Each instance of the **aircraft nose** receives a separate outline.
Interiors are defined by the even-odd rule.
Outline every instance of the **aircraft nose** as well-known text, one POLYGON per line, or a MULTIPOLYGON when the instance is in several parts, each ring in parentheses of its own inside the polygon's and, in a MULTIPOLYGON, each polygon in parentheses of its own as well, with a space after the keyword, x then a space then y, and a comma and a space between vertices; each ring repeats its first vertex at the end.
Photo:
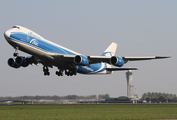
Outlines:
POLYGON ((10 36, 10 31, 5 31, 4 33, 4 37, 7 38, 11 37, 10 36))

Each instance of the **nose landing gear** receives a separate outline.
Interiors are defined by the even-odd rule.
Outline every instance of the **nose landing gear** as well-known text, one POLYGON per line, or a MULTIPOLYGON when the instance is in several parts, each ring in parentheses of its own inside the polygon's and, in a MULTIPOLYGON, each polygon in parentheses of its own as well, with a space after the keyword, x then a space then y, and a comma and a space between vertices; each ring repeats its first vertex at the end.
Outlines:
POLYGON ((18 47, 15 48, 15 53, 12 55, 15 57, 19 56, 19 53, 17 53, 18 49, 18 47))

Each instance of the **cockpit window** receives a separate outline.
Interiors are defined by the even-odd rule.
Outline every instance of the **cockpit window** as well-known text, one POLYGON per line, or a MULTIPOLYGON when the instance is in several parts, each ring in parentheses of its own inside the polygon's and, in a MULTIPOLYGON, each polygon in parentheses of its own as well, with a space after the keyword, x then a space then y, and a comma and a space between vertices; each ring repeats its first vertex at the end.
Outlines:
POLYGON ((21 28, 17 26, 13 26, 12 28, 16 28, 20 29, 21 28))

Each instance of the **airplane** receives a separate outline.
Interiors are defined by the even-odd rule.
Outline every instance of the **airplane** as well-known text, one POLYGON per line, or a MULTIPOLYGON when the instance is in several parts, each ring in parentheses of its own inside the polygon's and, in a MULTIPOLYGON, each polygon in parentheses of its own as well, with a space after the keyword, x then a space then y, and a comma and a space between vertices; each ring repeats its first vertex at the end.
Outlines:
POLYGON ((31 102, 32 104, 32 101, 22 100, 0 100, 0 102, 3 102, 8 104, 17 103, 21 103, 26 104, 31 102))
POLYGON ((56 75, 60 76, 64 76, 63 75, 65 71, 65 75, 70 76, 76 75, 77 73, 84 74, 112 74, 114 70, 115 71, 130 70, 137 70, 137 68, 121 68, 123 65, 129 61, 149 60, 153 59, 157 59, 170 58, 170 56, 155 56, 137 57, 133 57, 115 56, 115 53, 117 48, 117 44, 113 42, 110 45, 103 53, 101 56, 89 56, 78 53, 62 46, 45 39, 41 36, 34 32, 24 27, 17 25, 15 25, 10 29, 4 32, 4 36, 7 42, 13 47, 14 47, 15 51, 13 55, 14 56, 13 58, 9 58, 7 63, 11 67, 15 68, 26 67, 30 64, 32 65, 35 64, 35 65, 42 64, 43 66, 43 71, 45 76, 49 76, 50 75, 49 68, 53 68, 54 66, 58 68, 58 71, 56 71, 56 75), (23 56, 19 56, 18 50, 20 50, 31 55, 27 57, 23 56), (112 65, 117 67, 112 67, 112 65))

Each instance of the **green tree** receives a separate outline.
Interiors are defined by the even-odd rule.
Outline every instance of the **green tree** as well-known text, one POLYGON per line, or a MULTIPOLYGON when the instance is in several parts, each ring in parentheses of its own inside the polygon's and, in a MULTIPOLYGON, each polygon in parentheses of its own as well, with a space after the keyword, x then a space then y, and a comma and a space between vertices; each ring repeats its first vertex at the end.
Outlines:
POLYGON ((168 99, 164 96, 161 96, 157 99, 161 102, 166 102, 167 100, 168 99))

